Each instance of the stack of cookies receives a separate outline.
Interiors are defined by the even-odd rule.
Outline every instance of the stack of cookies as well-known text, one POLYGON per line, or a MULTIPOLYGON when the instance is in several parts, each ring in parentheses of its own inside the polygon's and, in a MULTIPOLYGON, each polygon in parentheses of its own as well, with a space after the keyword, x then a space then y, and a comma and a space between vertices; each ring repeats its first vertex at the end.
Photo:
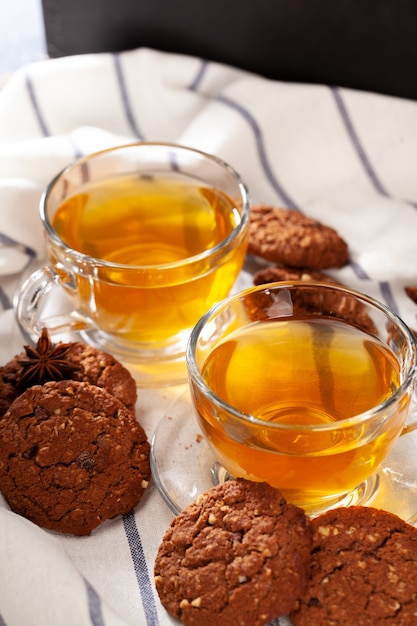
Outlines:
POLYGON ((106 520, 128 512, 138 504, 150 480, 149 445, 145 431, 135 417, 136 384, 128 370, 108 354, 79 342, 53 344, 44 328, 35 349, 25 345, 25 350, 0 369, 0 490, 13 511, 29 519, 43 528, 76 535, 88 535, 99 525, 106 520))
MULTIPOLYGON (((341 284, 323 270, 340 269, 350 261, 348 244, 336 230, 297 211, 258 203, 252 207, 250 220, 248 253, 269 264, 256 272, 253 279, 255 285, 284 281, 302 281, 341 284)), ((411 300, 417 304, 417 287, 408 285, 403 288, 411 300)), ((417 330, 412 332, 417 336, 417 330)))
MULTIPOLYGON (((255 285, 265 285, 271 283, 287 281, 294 282, 315 282, 344 287, 343 284, 322 270, 343 267, 349 260, 348 246, 341 236, 333 229, 296 211, 262 205, 255 205, 252 211, 248 252, 262 260, 275 263, 263 267, 254 274, 253 281, 255 285)), ((377 332, 374 325, 363 304, 348 296, 341 298, 340 293, 324 290, 303 289, 293 293, 293 316, 299 319, 328 315, 330 311, 339 318, 370 332, 377 332)), ((248 314, 252 320, 262 320, 267 318, 269 308, 274 301, 273 295, 265 291, 248 294, 245 304, 248 314)))

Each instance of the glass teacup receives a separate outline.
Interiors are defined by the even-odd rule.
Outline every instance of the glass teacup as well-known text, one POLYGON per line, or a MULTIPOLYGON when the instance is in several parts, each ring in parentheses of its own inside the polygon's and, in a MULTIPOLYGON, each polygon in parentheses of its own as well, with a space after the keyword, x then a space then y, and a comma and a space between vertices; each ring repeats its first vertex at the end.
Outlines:
POLYGON ((29 277, 18 295, 16 308, 17 318, 25 335, 35 340, 45 325, 51 334, 78 331, 87 343, 111 353, 129 368, 140 386, 168 385, 186 381, 185 349, 191 329, 208 308, 228 295, 243 263, 247 246, 250 203, 246 187, 235 169, 216 157, 188 147, 171 144, 142 142, 108 149, 82 158, 61 171, 48 186, 41 200, 40 211, 49 259, 47 264, 29 277), (69 303, 61 308, 52 306, 59 295, 58 287, 68 296, 69 303))
POLYGON ((272 283, 252 288, 230 297, 214 307, 200 320, 192 331, 187 351, 187 361, 191 394, 198 422, 218 461, 218 480, 230 475, 265 481, 281 490, 287 499, 314 514, 341 503, 362 503, 372 491, 375 472, 392 449, 399 436, 415 427, 406 423, 416 378, 416 342, 411 332, 400 318, 376 300, 346 288, 318 283, 272 283))

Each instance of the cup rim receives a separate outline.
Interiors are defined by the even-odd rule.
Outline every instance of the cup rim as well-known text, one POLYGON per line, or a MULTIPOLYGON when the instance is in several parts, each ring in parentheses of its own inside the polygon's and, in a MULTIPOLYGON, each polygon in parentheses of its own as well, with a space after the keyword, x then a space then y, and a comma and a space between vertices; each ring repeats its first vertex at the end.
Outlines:
POLYGON ((154 271, 169 270, 179 267, 186 267, 213 257, 229 247, 232 242, 248 227, 251 205, 250 193, 240 174, 230 165, 220 157, 186 145, 172 142, 153 142, 141 141, 117 145, 90 153, 73 161, 58 172, 47 185, 42 193, 39 204, 39 214, 49 238, 62 249, 69 251, 78 262, 94 264, 94 266, 110 269, 117 269, 125 271, 154 271), (227 237, 211 248, 207 249, 200 253, 174 262, 144 265, 135 265, 112 262, 89 255, 79 251, 66 244, 59 236, 53 227, 47 214, 47 202, 58 180, 67 172, 94 158, 111 152, 115 152, 131 148, 140 148, 141 146, 150 147, 164 147, 196 154, 214 162, 223 168, 235 179, 242 203, 242 212, 240 221, 227 237))
POLYGON ((405 379, 392 395, 381 403, 357 415, 333 422, 320 424, 290 424, 271 422, 267 422, 267 428, 278 431, 291 431, 295 429, 302 432, 318 431, 322 432, 347 429, 370 421, 397 401, 413 382, 417 372, 417 340, 409 328, 402 319, 387 306, 375 298, 345 286, 317 281, 292 280, 267 283, 251 287, 229 296, 211 307, 200 319, 193 328, 188 341, 186 351, 186 362, 188 373, 190 390, 193 394, 191 382, 195 384, 199 391, 211 400, 218 407, 242 422, 265 428, 266 422, 249 413, 241 411, 229 404, 210 389, 202 377, 196 364, 195 353, 198 339, 202 330, 209 320, 213 318, 233 302, 241 299, 247 295, 255 292, 296 287, 319 287, 355 296, 360 300, 378 309, 400 328, 408 341, 413 360, 408 369, 405 379))

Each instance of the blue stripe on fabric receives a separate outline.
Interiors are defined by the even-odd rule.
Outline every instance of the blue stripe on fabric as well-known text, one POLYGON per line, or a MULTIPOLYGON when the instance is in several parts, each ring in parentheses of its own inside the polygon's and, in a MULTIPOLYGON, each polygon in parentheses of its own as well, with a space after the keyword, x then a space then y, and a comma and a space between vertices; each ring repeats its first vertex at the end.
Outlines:
POLYGON ((85 156, 85 154, 81 149, 77 143, 75 142, 73 137, 71 136, 68 137, 73 148, 74 158, 77 159, 81 158, 81 157, 85 156))
POLYGON ((1 287, 0 288, 0 303, 3 309, 6 310, 11 309, 13 305, 12 306, 12 302, 10 299, 1 287))
POLYGON ((44 117, 42 113, 36 96, 34 87, 29 74, 26 74, 26 86, 32 106, 42 132, 45 137, 49 137, 50 133, 44 117))
POLYGON ((394 313, 399 314, 399 310, 392 293, 391 288, 388 282, 384 281, 379 283, 380 290, 384 298, 387 305, 394 313))
POLYGON ((175 152, 173 151, 169 151, 168 154, 168 159, 171 169, 176 172, 180 172, 181 170, 180 166, 179 165, 177 156, 175 152))
MULTIPOLYGON (((36 251, 30 247, 20 242, 15 240, 9 236, 4 233, 0 233, 0 245, 7 247, 12 247, 17 249, 24 253, 28 257, 24 269, 26 269, 36 257, 36 251)), ((3 309, 7 310, 13 307, 13 303, 12 302, 6 293, 3 288, 0 287, 0 304, 3 309)))
POLYGON ((159 626, 156 605, 147 565, 141 540, 133 511, 123 516, 123 520, 125 531, 127 537, 136 576, 140 592, 147 625, 150 626, 159 626))
POLYGON ((103 617, 100 597, 96 591, 88 581, 84 579, 87 591, 88 605, 91 622, 94 626, 105 626, 105 623, 103 617))
MULTIPOLYGON (((386 197, 393 198, 386 190, 376 173, 368 157, 351 120, 346 106, 338 89, 334 87, 330 88, 343 121, 349 136, 356 151, 364 168, 376 190, 382 195, 386 197)), ((417 209, 417 202, 404 199, 401 200, 416 209, 417 209)))
POLYGON ((413 207, 415 209, 417 209, 417 202, 412 201, 408 200, 407 203, 413 207))
POLYGON ((271 185, 284 202, 289 209, 300 210, 296 203, 288 194, 275 176, 267 157, 261 130, 258 124, 248 110, 238 103, 225 96, 220 95, 215 98, 216 100, 231 108, 240 114, 247 122, 251 128, 254 134, 260 160, 266 177, 271 185))
POLYGON ((117 79, 124 107, 125 114, 129 124, 134 134, 139 140, 144 141, 144 136, 138 126, 134 117, 133 111, 130 102, 120 60, 120 53, 114 53, 113 56, 115 67, 117 79))
POLYGON ((364 269, 359 264, 354 261, 349 261, 349 265, 353 270, 357 277, 364 280, 369 280, 369 276, 364 269))
POLYGON ((197 91, 199 85, 202 81, 209 65, 210 64, 206 61, 208 60, 201 59, 201 63, 198 71, 192 82, 190 84, 188 88, 191 91, 197 91))
POLYGON ((364 168, 376 190, 381 194, 388 197, 388 194, 378 177, 362 145, 358 135, 354 127, 351 119, 338 89, 333 87, 334 88, 330 88, 343 121, 348 134, 364 168))
MULTIPOLYGON (((341 96, 340 92, 337 88, 331 87, 330 89, 335 101, 336 105, 344 124, 349 137, 364 169, 377 192, 386 197, 390 196, 379 178, 370 161, 361 142, 358 134, 354 127, 346 106, 341 96)), ((355 263, 349 263, 359 279, 370 279, 362 267, 355 263)), ((395 305, 387 283, 381 290, 387 301, 395 305)))
POLYGON ((36 253, 34 249, 12 238, 4 233, 0 232, 0 243, 6 246, 18 248, 19 249, 26 254, 32 259, 36 258, 36 253))

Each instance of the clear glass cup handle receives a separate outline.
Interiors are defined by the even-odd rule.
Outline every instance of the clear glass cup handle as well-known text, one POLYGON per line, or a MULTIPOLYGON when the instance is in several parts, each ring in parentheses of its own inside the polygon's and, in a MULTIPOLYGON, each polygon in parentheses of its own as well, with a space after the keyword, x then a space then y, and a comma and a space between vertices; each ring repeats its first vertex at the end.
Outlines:
MULTIPOLYGON (((17 321, 23 334, 31 342, 40 335, 42 328, 46 326, 51 335, 58 333, 79 331, 90 326, 87 319, 78 311, 74 310, 67 313, 63 313, 43 317, 42 312, 49 299, 53 298, 52 291, 62 288, 63 280, 61 275, 49 266, 45 266, 33 272, 23 283, 15 296, 14 305, 17 321)), ((69 275, 65 284, 69 289, 75 288, 69 275)))

